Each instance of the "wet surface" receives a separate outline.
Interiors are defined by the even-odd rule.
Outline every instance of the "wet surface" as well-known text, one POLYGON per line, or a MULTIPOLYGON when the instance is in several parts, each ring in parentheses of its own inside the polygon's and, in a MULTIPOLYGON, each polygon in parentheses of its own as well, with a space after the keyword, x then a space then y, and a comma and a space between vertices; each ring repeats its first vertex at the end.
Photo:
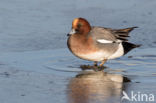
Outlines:
MULTIPOLYGON (((87 103, 120 103, 124 91, 130 96, 132 91, 142 93, 151 93, 155 95, 156 91, 156 86, 155 78, 156 74, 155 69, 156 66, 155 61, 156 57, 150 55, 155 55, 155 49, 151 48, 147 49, 137 49, 133 51, 127 55, 118 59, 109 61, 105 64, 106 68, 102 71, 95 71, 91 69, 83 70, 79 67, 84 64, 93 65, 93 62, 81 60, 75 57, 70 53, 68 49, 49 50, 25 52, 3 53, 3 55, 0 55, 1 60, 0 62, 4 65, 0 65, 1 69, 0 74, 0 80, 2 84, 0 86, 1 90, 0 99, 6 101, 3 103, 7 103, 11 101, 16 102, 29 102, 33 101, 37 103, 45 102, 46 103, 50 103, 51 101, 55 101, 61 103, 80 103, 78 102, 87 103), (134 57, 128 58, 131 54, 134 57), (56 55, 50 55, 54 53, 56 55), (6 99, 6 97, 9 98, 11 99, 6 99)), ((129 100, 123 100, 122 103, 129 103, 129 100)))
POLYGON ((71 0, 63 0, 59 1, 55 0, 43 0, 45 1, 37 0, 1 0, 0 3, 0 23, 1 21, 0 30, 1 39, 0 37, 0 102, 3 103, 81 103, 148 103, 156 103, 156 83, 155 79, 156 75, 156 37, 155 33, 156 31, 155 27, 156 23, 155 19, 156 15, 155 10, 156 0, 106 0, 101 1, 89 0, 79 0, 75 1, 71 0), (129 40, 134 43, 143 45, 141 47, 132 51, 123 57, 113 60, 107 62, 103 71, 94 71, 91 69, 83 70, 79 67, 82 65, 87 65, 92 66, 93 62, 78 59, 70 53, 66 46, 66 41, 67 39, 66 34, 71 30, 71 22, 76 17, 83 17, 90 21, 92 25, 109 27, 114 28, 124 28, 133 26, 137 26, 139 27, 132 32, 129 40), (130 98, 133 91, 136 95, 137 101, 131 99, 131 101, 126 99, 122 100, 123 94, 124 91, 130 98), (141 101, 140 94, 147 94, 147 100, 141 101), (150 94, 155 96, 154 102, 149 101, 150 94))
POLYGON ((69 103, 94 103, 115 102, 120 100, 120 96, 122 92, 123 81, 123 77, 121 75, 109 74, 105 72, 99 71, 100 72, 96 72, 92 71, 94 72, 84 72, 79 74, 74 78, 71 79, 68 86, 68 97, 69 103))

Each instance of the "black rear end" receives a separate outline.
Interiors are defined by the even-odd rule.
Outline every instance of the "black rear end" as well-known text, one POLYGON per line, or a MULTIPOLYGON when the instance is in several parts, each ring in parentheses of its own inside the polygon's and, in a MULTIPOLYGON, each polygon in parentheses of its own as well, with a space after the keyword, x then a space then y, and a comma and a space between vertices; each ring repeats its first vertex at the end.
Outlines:
POLYGON ((128 53, 129 51, 133 49, 141 46, 142 45, 138 45, 127 42, 122 42, 122 43, 124 50, 124 55, 128 53))

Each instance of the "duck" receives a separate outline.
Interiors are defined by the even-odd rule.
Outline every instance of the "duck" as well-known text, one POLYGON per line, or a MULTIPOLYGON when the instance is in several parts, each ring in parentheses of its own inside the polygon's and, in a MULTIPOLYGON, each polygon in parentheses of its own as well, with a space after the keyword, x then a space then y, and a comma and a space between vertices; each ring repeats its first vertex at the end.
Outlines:
POLYGON ((121 29, 115 29, 107 28, 99 26, 91 26, 90 24, 85 18, 79 17, 80 18, 75 18, 72 23, 72 27, 70 32, 67 34, 68 38, 67 41, 67 45, 70 51, 78 58, 94 62, 94 66, 98 66, 98 62, 102 62, 99 65, 99 67, 102 67, 106 62, 107 61, 111 59, 115 59, 125 55, 126 54, 130 51, 135 48, 140 47, 140 45, 134 44, 129 42, 128 39, 130 32, 136 28, 139 28, 137 27, 132 27, 121 29))

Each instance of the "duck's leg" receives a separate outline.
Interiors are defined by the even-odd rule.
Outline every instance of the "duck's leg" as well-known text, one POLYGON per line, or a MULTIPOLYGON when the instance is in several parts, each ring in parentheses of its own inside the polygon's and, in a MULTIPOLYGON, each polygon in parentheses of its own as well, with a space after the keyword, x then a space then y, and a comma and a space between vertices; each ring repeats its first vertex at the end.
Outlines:
POLYGON ((103 65, 107 60, 108 59, 104 59, 99 66, 102 67, 103 67, 103 65))
POLYGON ((97 63, 99 62, 95 61, 94 64, 94 66, 97 66, 97 63))

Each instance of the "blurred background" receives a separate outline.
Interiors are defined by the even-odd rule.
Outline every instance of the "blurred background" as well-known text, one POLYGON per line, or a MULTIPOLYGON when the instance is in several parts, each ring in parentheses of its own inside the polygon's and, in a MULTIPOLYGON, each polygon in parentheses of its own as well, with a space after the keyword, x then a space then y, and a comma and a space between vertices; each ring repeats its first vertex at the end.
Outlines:
POLYGON ((142 44, 142 48, 155 47, 156 45, 156 37, 155 33, 156 31, 155 27, 156 23, 155 19, 156 15, 155 10, 156 1, 154 0, 108 0, 99 1, 91 0, 75 0, 77 1, 70 0, 66 1, 66 0, 57 1, 57 0, 0 0, 0 22, 1 23, 0 28, 0 52, 11 51, 23 51, 42 50, 49 49, 66 48, 66 38, 67 40, 66 34, 70 31, 71 27, 72 20, 77 17, 81 17, 85 18, 94 26, 101 26, 113 28, 124 28, 134 26, 138 26, 139 28, 132 32, 131 35, 130 41, 135 43, 142 44))

